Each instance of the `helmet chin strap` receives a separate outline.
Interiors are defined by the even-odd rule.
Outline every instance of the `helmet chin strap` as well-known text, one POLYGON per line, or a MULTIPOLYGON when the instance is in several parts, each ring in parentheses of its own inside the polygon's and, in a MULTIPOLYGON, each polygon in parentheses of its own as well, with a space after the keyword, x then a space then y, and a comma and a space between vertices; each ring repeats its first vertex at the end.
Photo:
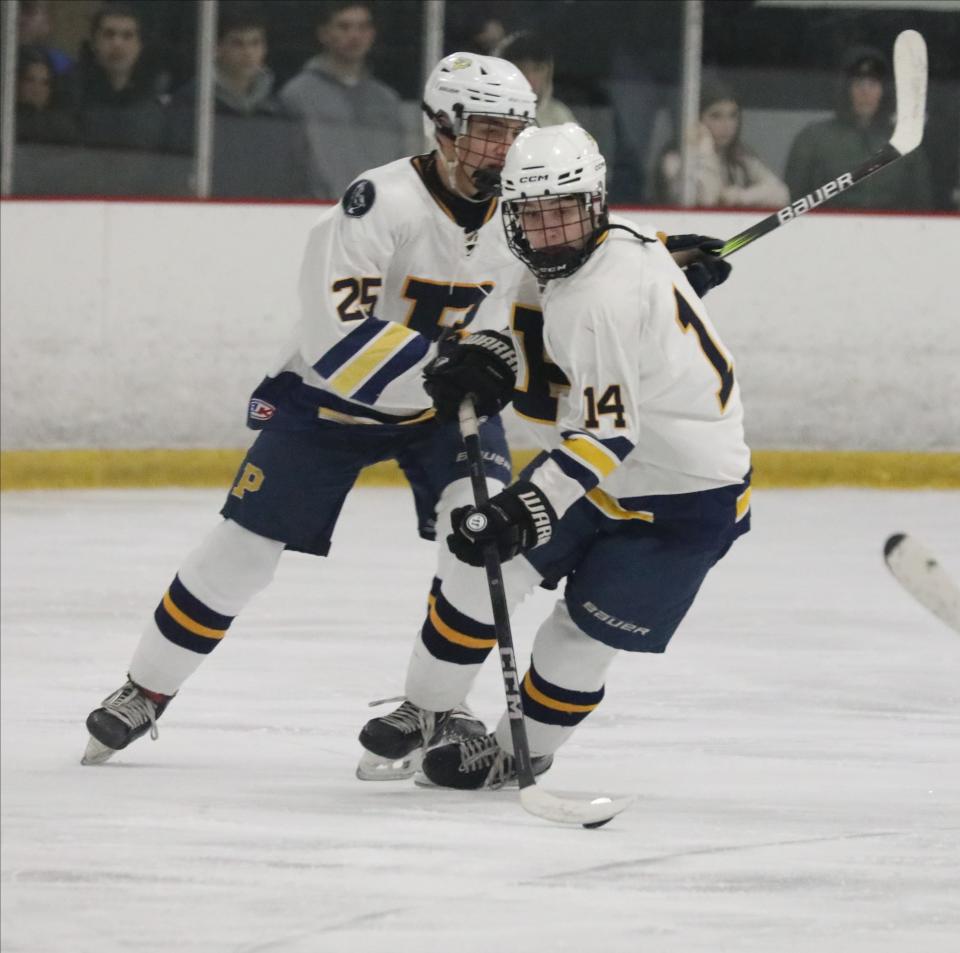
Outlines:
POLYGON ((499 174, 483 168, 477 169, 472 176, 467 176, 473 183, 478 190, 476 194, 470 195, 465 194, 458 184, 457 173, 463 166, 457 154, 456 139, 452 134, 437 127, 435 137, 438 147, 438 158, 442 163, 446 173, 447 186, 453 193, 467 201, 478 204, 487 202, 497 194, 499 183, 499 174), (443 150, 440 140, 441 136, 452 142, 454 149, 453 158, 447 158, 443 150))
POLYGON ((447 174, 447 184, 451 191, 467 201, 479 204, 487 202, 496 194, 494 190, 485 191, 482 182, 477 183, 476 178, 493 175, 487 170, 479 169, 471 176, 467 176, 477 188, 478 192, 473 195, 468 195, 458 186, 457 171, 463 167, 455 151, 452 159, 446 158, 441 148, 440 157, 447 174))

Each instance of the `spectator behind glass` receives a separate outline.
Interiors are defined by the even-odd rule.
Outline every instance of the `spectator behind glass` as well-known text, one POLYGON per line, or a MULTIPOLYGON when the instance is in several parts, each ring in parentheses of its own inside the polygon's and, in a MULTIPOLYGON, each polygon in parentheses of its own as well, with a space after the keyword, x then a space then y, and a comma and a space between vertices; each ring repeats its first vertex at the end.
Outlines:
MULTIPOLYGON (((851 49, 844 58, 835 117, 812 124, 800 131, 792 145, 787 162, 785 177, 793 200, 805 196, 840 174, 854 169, 887 143, 892 132, 893 105, 888 62, 880 51, 869 47, 858 46, 851 49)), ((849 190, 841 193, 830 201, 833 207, 891 209, 924 209, 932 207, 932 186, 928 160, 921 147, 849 190)))
POLYGON ((54 79, 54 70, 46 50, 35 47, 21 47, 17 55, 16 112, 16 139, 22 143, 68 143, 76 141, 76 127, 70 115, 57 107, 54 79))
MULTIPOLYGON (((731 87, 714 77, 705 77, 701 87, 698 145, 695 154, 695 204, 702 206, 745 206, 782 207, 789 202, 787 187, 741 140, 741 115, 736 96, 731 87)), ((657 201, 666 204, 679 204, 682 192, 681 158, 677 148, 674 144, 666 149, 657 166, 657 201)))
POLYGON ((24 47, 30 47, 38 49, 45 53, 53 73, 58 76, 67 72, 73 65, 73 59, 62 50, 49 46, 48 42, 51 31, 51 23, 49 3, 44 0, 21 0, 18 10, 18 42, 24 47))
POLYGON ((553 54, 542 39, 531 32, 521 31, 506 38, 493 54, 514 64, 526 78, 537 97, 537 124, 542 127, 577 121, 572 112, 565 104, 553 98, 554 59, 553 54))
MULTIPOLYGON (((259 5, 248 3, 220 5, 217 26, 214 90, 216 116, 213 140, 213 194, 225 197, 304 197, 308 196, 306 146, 299 121, 286 115, 273 91, 274 75, 266 65, 268 46, 266 23, 259 5)), ((173 96, 169 113, 168 147, 178 152, 191 152, 194 148, 196 83, 194 78, 173 96)))
POLYGON ((279 95, 287 111, 305 120, 310 150, 310 177, 312 194, 319 198, 338 198, 358 173, 366 169, 377 167, 399 158, 404 152, 399 98, 395 91, 373 77, 367 68, 366 61, 376 35, 370 8, 366 3, 342 2, 325 7, 318 23, 316 36, 324 52, 307 61, 301 72, 286 84, 279 95))
POLYGON ((82 145, 121 147, 151 150, 160 145, 164 129, 164 109, 159 97, 166 92, 168 76, 150 66, 144 54, 141 19, 134 8, 128 4, 107 2, 97 11, 91 22, 91 35, 81 54, 79 63, 66 79, 68 93, 77 117, 82 145))
MULTIPOLYGON (((258 7, 252 4, 224 5, 220 7, 218 18, 214 85, 215 107, 217 114, 243 117, 283 115, 283 109, 273 90, 275 76, 265 64, 268 50, 266 22, 258 7)), ((174 147, 192 148, 193 134, 193 114, 181 115, 181 107, 194 108, 196 97, 196 81, 194 77, 172 96, 171 105, 178 113, 172 125, 176 127, 174 147), (189 121, 186 130, 179 129, 181 121, 189 121)))
POLYGON ((494 51, 505 41, 506 32, 503 24, 497 17, 487 17, 481 16, 470 38, 471 44, 470 51, 486 55, 496 55, 494 51))

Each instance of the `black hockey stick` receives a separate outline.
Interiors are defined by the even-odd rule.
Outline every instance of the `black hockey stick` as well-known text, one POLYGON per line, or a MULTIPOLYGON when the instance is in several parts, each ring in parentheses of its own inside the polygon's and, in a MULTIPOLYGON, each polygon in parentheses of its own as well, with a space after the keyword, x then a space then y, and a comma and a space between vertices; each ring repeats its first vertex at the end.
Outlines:
POLYGON ((922 140, 926 105, 927 83, 927 52, 924 39, 917 31, 907 30, 900 33, 895 41, 893 58, 897 106, 896 126, 889 142, 874 155, 853 171, 845 172, 816 189, 813 193, 798 199, 726 241, 717 254, 723 258, 739 250, 766 234, 819 206, 917 148, 922 140))
MULTIPOLYGON (((560 823, 577 824, 592 828, 602 826, 627 807, 631 799, 594 798, 589 802, 558 797, 543 790, 536 785, 524 721, 518 674, 507 600, 504 588, 501 565, 496 545, 491 541, 484 550, 486 574, 493 612, 495 633, 501 665, 522 806, 531 814, 560 823)), ((467 456, 472 487, 476 505, 481 506, 489 500, 482 456, 477 419, 472 398, 468 396, 461 404, 459 418, 460 430, 467 456)))

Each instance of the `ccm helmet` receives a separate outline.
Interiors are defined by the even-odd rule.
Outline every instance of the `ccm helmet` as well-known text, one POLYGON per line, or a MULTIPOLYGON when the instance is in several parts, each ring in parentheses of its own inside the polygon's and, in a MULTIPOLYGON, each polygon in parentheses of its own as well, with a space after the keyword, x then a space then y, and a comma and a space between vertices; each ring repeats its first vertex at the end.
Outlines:
POLYGON ((502 175, 502 213, 507 240, 511 250, 542 281, 571 275, 590 257, 607 225, 606 184, 606 164, 593 137, 575 123, 523 130, 508 151, 502 175), (561 240, 547 243, 548 233, 561 236, 561 240), (562 210, 562 220, 555 218, 551 226, 549 218, 557 215, 558 205, 562 210), (552 201, 564 197, 576 199, 565 203, 552 201))

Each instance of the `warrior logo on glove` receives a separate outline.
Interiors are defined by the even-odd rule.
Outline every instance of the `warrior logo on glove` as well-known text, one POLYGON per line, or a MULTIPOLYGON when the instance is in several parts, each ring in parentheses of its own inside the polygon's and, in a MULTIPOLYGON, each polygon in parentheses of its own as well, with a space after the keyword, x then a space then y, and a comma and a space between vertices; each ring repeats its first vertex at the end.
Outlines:
POLYGON ((501 562, 546 543, 551 539, 557 516, 546 496, 533 484, 527 481, 518 481, 478 507, 462 507, 454 510, 451 516, 452 532, 447 538, 448 547, 459 560, 475 566, 484 566, 484 551, 488 545, 495 544, 501 562))
POLYGON ((458 419, 460 406, 465 396, 472 395, 478 416, 491 416, 499 412, 512 398, 518 365, 517 355, 511 338, 508 334, 492 331, 481 331, 469 335, 461 340, 455 339, 441 340, 436 358, 423 371, 424 387, 432 399, 438 419, 444 423, 458 419))
POLYGON ((488 522, 487 518, 482 512, 474 512, 469 515, 464 522, 468 530, 474 533, 479 533, 486 529, 488 522))

